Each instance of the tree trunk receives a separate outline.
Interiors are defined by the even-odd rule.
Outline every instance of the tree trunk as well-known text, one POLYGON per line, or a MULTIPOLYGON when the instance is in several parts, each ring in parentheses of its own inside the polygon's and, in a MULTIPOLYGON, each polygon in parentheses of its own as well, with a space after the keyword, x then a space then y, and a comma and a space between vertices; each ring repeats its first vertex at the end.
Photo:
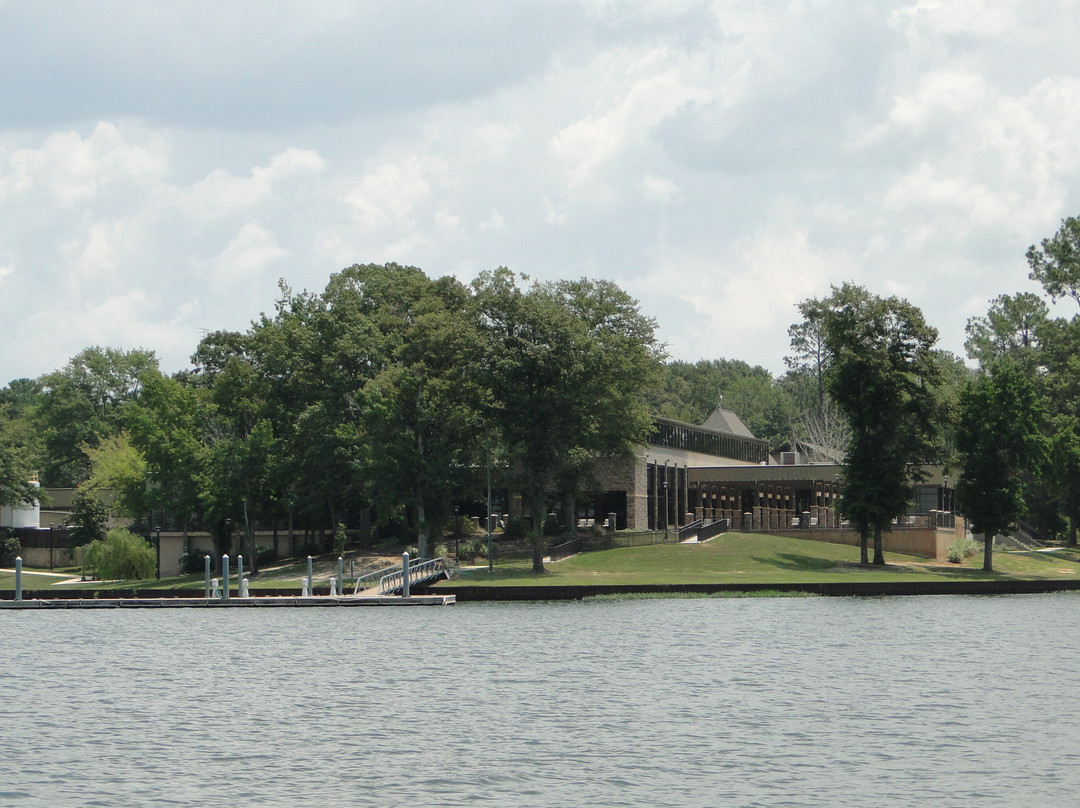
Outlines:
POLYGON ((244 501, 245 538, 247 539, 248 549, 250 554, 249 559, 249 569, 252 576, 258 572, 257 555, 255 545, 254 531, 249 518, 249 507, 247 497, 244 501))
POLYGON ((565 527, 568 537, 573 538, 577 534, 576 525, 576 498, 573 492, 566 492, 564 495, 564 513, 565 527))
POLYGON ((214 562, 219 565, 222 556, 231 553, 231 531, 227 528, 221 528, 214 531, 212 535, 212 539, 217 557, 214 562))
POLYGON ((984 537, 984 551, 983 570, 987 572, 993 572, 992 560, 993 544, 994 537, 992 531, 987 531, 984 537))
POLYGON ((1078 520, 1077 514, 1073 513, 1069 518, 1069 534, 1068 545, 1077 545, 1077 538, 1078 520))
POLYGON ((873 565, 885 565, 885 561, 883 551, 883 544, 882 529, 878 525, 874 531, 874 554, 873 565))
POLYGON ((418 490, 416 496, 415 508, 417 527, 417 541, 418 554, 421 558, 425 559, 429 557, 429 530, 426 518, 426 511, 422 496, 418 490))
POLYGON ((860 532, 860 564, 865 565, 869 564, 868 545, 868 534, 864 532, 860 532))
POLYGON ((532 571, 537 574, 546 572, 543 562, 544 552, 544 502, 542 494, 531 497, 531 506, 533 521, 533 562, 532 571))

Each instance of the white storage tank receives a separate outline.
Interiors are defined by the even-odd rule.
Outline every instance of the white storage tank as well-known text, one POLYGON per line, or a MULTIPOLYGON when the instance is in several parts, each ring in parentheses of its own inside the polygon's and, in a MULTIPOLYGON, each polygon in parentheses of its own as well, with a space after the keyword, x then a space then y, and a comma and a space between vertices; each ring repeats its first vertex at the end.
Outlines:
MULTIPOLYGON (((0 510, 0 527, 31 528, 40 528, 40 503, 36 499, 31 503, 21 503, 15 506, 3 506, 0 510)), ((40 488, 40 484, 36 478, 29 480, 30 485, 35 488, 40 488)))

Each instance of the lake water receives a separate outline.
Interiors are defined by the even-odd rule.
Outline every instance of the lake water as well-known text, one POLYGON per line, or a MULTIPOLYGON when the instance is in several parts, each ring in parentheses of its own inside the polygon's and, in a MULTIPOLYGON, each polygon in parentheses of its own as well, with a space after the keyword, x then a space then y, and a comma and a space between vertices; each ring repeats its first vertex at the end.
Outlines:
POLYGON ((7 806, 834 806, 1073 806, 1080 792, 1079 595, 990 598, 698 599, 519 604, 463 604, 450 608, 0 611, 0 698, 4 739, 0 759, 0 805, 7 806))

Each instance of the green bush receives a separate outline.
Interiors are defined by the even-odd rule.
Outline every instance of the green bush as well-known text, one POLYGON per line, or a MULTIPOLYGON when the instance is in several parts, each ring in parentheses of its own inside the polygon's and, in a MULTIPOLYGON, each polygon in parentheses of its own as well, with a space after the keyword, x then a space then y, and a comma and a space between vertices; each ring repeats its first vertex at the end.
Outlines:
POLYGON ((100 540, 104 540, 107 534, 106 525, 108 518, 108 508, 95 496, 80 490, 75 495, 72 506, 70 521, 72 525, 71 535, 75 546, 85 545, 100 540))
POLYGON ((344 523, 338 522, 333 535, 333 551, 335 556, 343 556, 347 542, 348 536, 344 523))
POLYGON ((979 547, 978 543, 970 539, 956 539, 947 549, 947 557, 950 562, 960 564, 964 558, 972 558, 978 551, 979 547))
POLYGON ((154 577, 156 570, 156 553, 153 547, 144 539, 123 528, 109 530, 104 540, 96 540, 89 545, 83 557, 84 569, 90 571, 101 580, 140 580, 154 577))
POLYGON ((278 561, 278 554, 272 546, 261 546, 256 546, 256 556, 257 564, 261 567, 265 565, 273 564, 278 561))
POLYGON ((182 555, 180 559, 180 571, 184 574, 193 574, 205 572, 205 560, 206 552, 190 546, 182 555))
POLYGON ((472 536, 478 531, 473 521, 469 516, 463 515, 458 515, 450 517, 449 528, 449 538, 463 538, 472 536))
POLYGON ((10 566, 14 565, 15 560, 21 553, 21 545, 19 540, 14 534, 6 533, 0 536, 0 565, 6 566, 10 566))
POLYGON ((557 536, 564 532, 564 527, 560 518, 554 515, 548 515, 545 519, 543 525, 543 536, 557 536))
POLYGON ((508 519, 505 524, 503 534, 504 538, 509 539, 523 539, 526 535, 526 527, 523 519, 518 518, 516 519, 508 519))

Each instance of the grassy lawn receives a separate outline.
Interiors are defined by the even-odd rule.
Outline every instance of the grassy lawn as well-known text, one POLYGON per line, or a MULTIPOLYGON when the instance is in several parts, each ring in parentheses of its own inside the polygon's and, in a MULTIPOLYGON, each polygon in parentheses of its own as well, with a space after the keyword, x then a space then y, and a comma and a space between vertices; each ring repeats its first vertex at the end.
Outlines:
POLYGON ((1080 575, 1080 551, 1072 549, 1051 553, 1020 553, 994 552, 994 573, 983 573, 981 553, 961 564, 938 564, 925 558, 886 553, 887 567, 859 566, 859 551, 857 547, 758 534, 730 533, 703 544, 668 544, 585 553, 547 566, 547 575, 533 575, 529 562, 501 566, 491 575, 485 570, 466 571, 452 583, 481 586, 618 584, 725 583, 786 583, 864 581, 898 581, 1073 578, 1080 575))
MULTIPOLYGON (((22 585, 25 590, 45 589, 65 579, 67 575, 46 574, 41 572, 24 569, 22 575, 22 585)), ((13 571, 0 571, 0 590, 15 590, 15 575, 13 571)))
MULTIPOLYGON (((61 589, 92 590, 106 592, 129 593, 133 588, 163 590, 203 590, 205 574, 201 573, 140 581, 108 581, 80 582, 80 569, 55 570, 65 575, 46 575, 43 571, 23 569, 23 589, 28 590, 61 589), (66 578, 75 578, 70 584, 58 584, 66 578)), ((307 558, 264 568, 256 578, 249 578, 252 590, 276 590, 284 594, 301 594, 301 580, 307 576, 307 558)), ((322 592, 328 579, 337 575, 337 558, 325 557, 313 560, 313 576, 315 584, 322 592)), ((378 569, 400 564, 400 558, 365 556, 357 559, 356 573, 363 574, 371 568, 378 569)), ((15 590, 14 573, 0 572, 0 590, 15 590)), ((230 572, 230 591, 239 593, 239 582, 235 565, 230 572)), ((351 593, 353 581, 346 579, 346 591, 351 593)), ((348 562, 346 561, 344 574, 348 575, 348 562)), ((249 569, 245 569, 245 576, 250 576, 249 569)), ((220 586, 220 575, 215 573, 213 577, 218 577, 220 586)))
MULTIPOLYGON (((781 584, 811 582, 849 582, 1035 579, 1066 579, 1080 577, 1080 548, 1062 548, 1054 552, 994 552, 994 573, 983 573, 981 553, 958 566, 907 555, 886 553, 887 567, 860 566, 858 547, 759 534, 730 533, 703 544, 669 544, 586 553, 548 565, 546 575, 534 575, 528 562, 500 565, 490 576, 485 569, 465 570, 451 583, 481 586, 546 586, 602 584, 669 584, 726 583, 781 584)), ((23 589, 71 588, 129 593, 133 588, 202 590, 203 574, 179 576, 158 581, 73 583, 61 586, 54 585, 63 579, 24 569, 23 589)), ((307 570, 306 559, 264 569, 251 582, 252 589, 298 594, 307 570)), ((320 588, 336 571, 336 559, 324 558, 316 560, 313 575, 320 588)), ((358 560, 357 574, 395 564, 395 558, 367 557, 358 560)), ((14 574, 0 572, 0 590, 14 590, 14 574)), ((234 569, 231 576, 231 590, 237 593, 239 585, 234 569)), ((351 582, 346 581, 346 592, 352 592, 351 582)))

